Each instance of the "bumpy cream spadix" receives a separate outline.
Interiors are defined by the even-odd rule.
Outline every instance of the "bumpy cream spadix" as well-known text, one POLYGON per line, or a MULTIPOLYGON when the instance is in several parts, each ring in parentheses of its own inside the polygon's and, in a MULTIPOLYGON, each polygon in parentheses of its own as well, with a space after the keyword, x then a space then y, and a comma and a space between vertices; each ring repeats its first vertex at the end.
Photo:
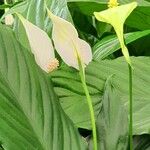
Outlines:
MULTIPOLYGON (((7 14, 7 11, 9 11, 9 8, 5 8, 5 14, 4 15, 5 15, 5 23, 6 25, 13 25, 14 22, 14 19, 12 14, 7 14), (7 15, 6 14, 7 14, 7 15)), ((4 4, 7 5, 8 3, 7 3, 7 0, 4 0, 4 4)))
POLYGON ((58 63, 56 59, 55 58, 53 46, 51 40, 45 32, 27 20, 22 16, 19 14, 17 14, 17 15, 21 21, 24 27, 30 44, 33 55, 34 53, 35 59, 37 63, 44 71, 48 72, 52 71, 52 67, 53 69, 58 66, 58 63), (55 64, 56 62, 56 66, 54 66, 55 64))
POLYGON ((108 5, 109 8, 112 8, 118 6, 120 4, 116 1, 118 0, 109 0, 108 5))
POLYGON ((125 46, 123 34, 123 26, 125 22, 125 21, 127 18, 131 13, 137 6, 137 2, 133 2, 131 3, 119 6, 113 7, 103 11, 99 12, 94 12, 94 14, 97 19, 97 20, 111 24, 114 28, 118 37, 119 41, 120 42, 123 54, 124 55, 127 62, 131 65, 131 59, 130 61, 128 50, 126 46, 125 46))
POLYGON ((78 34, 74 26, 69 22, 57 16, 56 16, 48 10, 47 9, 50 19, 52 20, 53 26, 52 34, 52 38, 54 42, 55 47, 57 51, 63 60, 66 64, 73 67, 77 69, 79 69, 78 58, 77 58, 78 56, 83 65, 88 65, 88 64, 92 59, 92 55, 91 48, 88 43, 78 37, 78 34))
POLYGON ((5 16, 5 24, 8 25, 13 25, 14 21, 13 15, 9 14, 5 16))

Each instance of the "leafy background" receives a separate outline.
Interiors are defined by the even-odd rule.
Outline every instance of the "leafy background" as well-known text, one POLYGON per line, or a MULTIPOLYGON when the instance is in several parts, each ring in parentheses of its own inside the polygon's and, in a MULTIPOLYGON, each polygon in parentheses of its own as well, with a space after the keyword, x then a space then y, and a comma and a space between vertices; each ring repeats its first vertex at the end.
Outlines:
MULTIPOLYGON (((78 72, 62 63, 61 67, 48 75, 44 74, 36 65, 33 57, 30 51, 30 47, 22 25, 16 18, 13 28, 14 31, 1 25, 0 28, 0 80, 0 111, 1 115, 0 124, 0 141, 3 149, 25 149, 24 145, 28 145, 28 149, 50 149, 86 149, 87 145, 85 141, 81 136, 85 137, 90 148, 92 149, 91 129, 88 108, 86 103, 85 96, 79 78, 78 72), (76 128, 79 128, 80 134, 78 133, 76 128), (68 145, 68 141, 73 144, 68 145), (19 79, 19 82, 14 82, 19 79)), ((99 143, 103 146, 102 149, 106 149, 117 150, 122 149, 122 144, 127 150, 128 141, 127 137, 128 131, 128 124, 127 120, 128 114, 128 75, 127 66, 121 53, 119 43, 111 26, 105 23, 97 22, 93 16, 93 11, 100 11, 107 8, 107 0, 90 0, 46 0, 48 6, 55 14, 64 18, 73 23, 77 29, 80 37, 90 43, 93 51, 93 61, 86 69, 86 74, 87 84, 90 91, 97 120, 98 136, 99 143), (106 114, 110 111, 110 115, 106 114), (117 117, 113 118, 117 113, 117 117)), ((150 1, 138 0, 138 7, 133 12, 127 20, 125 24, 125 40, 130 52, 134 66, 133 78, 134 108, 134 150, 150 150, 150 109, 149 111, 150 99, 149 77, 150 71, 150 50, 150 1)), ((51 36, 51 29, 52 25, 46 14, 43 0, 26 0, 19 2, 19 0, 10 0, 9 4, 16 4, 10 10, 10 12, 17 11, 30 21, 45 31, 51 36)), ((121 4, 131 2, 128 0, 119 0, 121 4)), ((4 13, 1 10, 1 15, 4 13)))
POLYGON ((79 135, 77 131, 68 117, 64 113, 59 104, 56 96, 53 90, 52 85, 48 76, 41 71, 37 66, 34 61, 33 56, 25 49, 19 44, 15 37, 13 32, 9 29, 0 25, 0 46, 1 44, 0 53, 0 117, 0 138, 1 144, 4 149, 14 149, 18 150, 31 149, 29 150, 36 149, 42 150, 51 149, 85 149, 86 145, 79 135))

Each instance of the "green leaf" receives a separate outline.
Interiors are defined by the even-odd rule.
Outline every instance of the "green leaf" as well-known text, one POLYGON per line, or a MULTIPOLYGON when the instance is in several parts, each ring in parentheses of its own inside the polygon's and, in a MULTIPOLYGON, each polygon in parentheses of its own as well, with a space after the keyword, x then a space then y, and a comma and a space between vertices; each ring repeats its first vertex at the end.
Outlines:
POLYGON ((128 143, 128 116, 124 106, 121 100, 120 94, 112 83, 112 80, 113 76, 110 76, 107 80, 105 85, 103 97, 102 95, 102 106, 101 111, 98 116, 97 123, 98 141, 101 150, 123 150, 127 149, 128 143))
MULTIPOLYGON (((28 0, 26 1, 21 3, 12 8, 12 11, 16 11, 20 13, 28 20, 42 29, 48 33, 51 31, 51 22, 47 14, 47 12, 45 6, 45 1, 46 1, 47 7, 51 9, 51 10, 55 15, 60 16, 63 18, 71 21, 70 13, 69 13, 66 0, 58 1, 60 0, 28 0)), ((17 27, 17 26, 15 27, 19 30, 17 27)))
MULTIPOLYGON (((69 69, 68 67, 65 67, 61 69, 54 72, 50 74, 52 76, 52 80, 55 86, 55 91, 59 97, 60 102, 63 108, 66 113, 73 121, 76 126, 83 128, 90 129, 90 119, 88 106, 86 100, 85 94, 80 80, 79 74, 73 69, 69 69), (69 79, 69 83, 68 81, 69 79)), ((94 87, 97 85, 94 83, 98 82, 100 86, 104 82, 100 82, 95 78, 91 77, 90 79, 91 83, 93 86, 89 86, 89 83, 88 85, 89 91, 90 89, 90 94, 92 98, 94 105, 95 113, 97 117, 101 107, 100 101, 101 99, 100 94, 98 88, 94 87)))
MULTIPOLYGON (((137 3, 138 1, 138 6, 136 10, 134 10, 130 17, 127 19, 126 24, 131 27, 136 28, 141 30, 145 30, 149 29, 150 23, 150 2, 143 0, 136 0, 137 3)), ((101 11, 107 9, 107 5, 108 1, 106 0, 68 0, 69 6, 71 9, 75 9, 87 15, 88 15, 92 16, 94 11, 101 11)), ((119 1, 120 5, 122 4, 126 4, 132 1, 130 0, 121 0, 119 1)))
MULTIPOLYGON (((64 110, 73 121, 78 127, 90 129, 89 122, 90 122, 89 115, 85 101, 84 91, 83 90, 79 79, 78 74, 75 70, 69 69, 63 66, 61 69, 51 74, 56 93, 59 96, 60 102, 64 110), (76 107, 76 106, 78 106, 78 112, 76 107)), ((96 116, 98 115, 101 107, 101 99, 105 82, 105 81, 110 75, 115 74, 113 81, 113 85, 119 90, 121 94, 121 98, 123 101, 127 109, 128 105, 128 67, 124 60, 123 56, 122 58, 117 59, 113 60, 106 60, 98 62, 93 62, 87 67, 86 72, 86 78, 88 87, 93 100, 94 107, 96 116)), ((133 106, 133 113, 134 121, 133 119, 134 134, 150 133, 150 116, 149 118, 150 111, 149 106, 150 108, 150 86, 149 88, 150 80, 150 75, 149 77, 150 71, 149 67, 150 65, 150 57, 132 57, 131 60, 132 60, 134 69, 133 74, 133 99, 134 97, 133 106)))
MULTIPOLYGON (((93 55, 93 59, 96 60, 100 60, 105 58, 111 54, 119 49, 120 49, 120 44, 116 36, 112 35, 110 36, 108 36, 102 39, 102 40, 95 44, 95 46, 93 48, 94 53, 93 55)), ((125 42, 127 44, 128 44, 134 41, 150 34, 150 30, 146 30, 144 31, 140 31, 124 34, 125 42)))
POLYGON ((31 53, 19 44, 10 28, 0 25, 0 117, 0 142, 2 147, 7 150, 68 150, 72 149, 77 150, 77 149, 81 150, 86 149, 85 144, 82 140, 72 122, 68 118, 63 111, 53 90, 51 82, 46 73, 45 73, 37 66, 31 53))
POLYGON ((1 5, 0 6, 0 10, 6 10, 4 9, 11 7, 9 5, 3 4, 1 5))
POLYGON ((142 135, 140 136, 135 136, 134 139, 134 150, 149 150, 150 148, 150 135, 142 135))
MULTIPOLYGON (((60 0, 28 0, 26 1, 25 1, 16 5, 10 9, 7 13, 13 13, 17 12, 24 16, 24 17, 32 23, 40 28, 46 32, 50 35, 51 33, 52 24, 51 21, 48 16, 47 13, 45 5, 45 1, 46 1, 47 7, 51 9, 54 14, 70 21, 72 21, 71 16, 68 9, 66 0, 58 1, 60 0)), ((30 49, 30 47, 26 34, 25 30, 22 24, 16 17, 14 28, 14 30, 18 39, 21 43, 22 45, 28 49, 30 49)))
POLYGON ((144 1, 134 12, 127 20, 126 24, 131 27, 137 28, 137 29, 141 30, 145 30, 150 29, 150 2, 148 2, 145 4, 144 5, 144 1))
POLYGON ((86 15, 91 16, 93 16, 93 13, 96 11, 100 11, 106 9, 107 9, 107 2, 104 0, 98 1, 100 0, 67 0, 69 7, 72 11, 72 9, 78 11, 79 11, 86 15))

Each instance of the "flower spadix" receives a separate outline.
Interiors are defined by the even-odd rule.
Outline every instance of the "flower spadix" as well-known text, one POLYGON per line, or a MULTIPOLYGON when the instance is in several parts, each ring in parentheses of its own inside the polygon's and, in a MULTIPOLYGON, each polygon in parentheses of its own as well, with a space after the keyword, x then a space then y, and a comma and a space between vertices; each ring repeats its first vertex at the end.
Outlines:
POLYGON ((47 72, 51 72, 53 69, 57 68, 59 64, 57 60, 55 58, 53 46, 51 40, 45 32, 30 22, 21 15, 17 13, 17 15, 22 23, 25 29, 26 33, 27 36, 30 44, 31 50, 35 57, 35 59, 37 63, 43 70, 47 72))
POLYGON ((73 67, 77 69, 79 69, 78 58, 78 56, 81 62, 84 66, 89 64, 88 63, 92 60, 92 55, 91 48, 88 43, 78 37, 78 34, 74 26, 69 22, 55 15, 47 9, 48 13, 49 16, 52 21, 53 25, 52 34, 52 38, 54 42, 55 47, 58 53, 66 64, 73 67))
MULTIPOLYGON (((9 8, 5 8, 5 15, 4 13, 5 16, 5 20, 4 21, 6 25, 11 25, 9 26, 13 25, 14 21, 13 15, 11 14, 7 14, 7 13, 9 10, 9 8)), ((7 5, 8 4, 7 1, 8 0, 4 0, 4 4, 7 5)))
POLYGON ((13 25, 14 21, 13 15, 11 14, 9 14, 5 16, 5 24, 8 25, 13 25))
POLYGON ((125 21, 127 18, 131 13, 137 6, 137 2, 133 2, 128 4, 117 6, 118 4, 116 0, 111 0, 108 4, 109 8, 106 10, 99 12, 94 12, 94 14, 97 20, 104 22, 105 22, 112 25, 113 26, 118 38, 121 45, 122 50, 123 54, 124 55, 127 62, 131 65, 131 61, 130 60, 128 50, 126 46, 125 47, 123 32, 123 26, 125 22, 125 21))
POLYGON ((118 0, 109 0, 108 5, 109 8, 112 8, 118 6, 120 4, 116 1, 118 0))

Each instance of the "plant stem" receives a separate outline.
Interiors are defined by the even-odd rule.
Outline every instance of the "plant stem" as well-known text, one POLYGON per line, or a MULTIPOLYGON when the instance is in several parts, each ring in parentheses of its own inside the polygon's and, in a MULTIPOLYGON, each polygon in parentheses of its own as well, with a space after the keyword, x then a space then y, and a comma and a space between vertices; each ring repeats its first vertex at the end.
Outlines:
MULTIPOLYGON (((8 5, 7 0, 4 0, 4 4, 7 5, 7 3, 8 5)), ((10 9, 6 8, 5 8, 5 13, 10 9)))
POLYGON ((93 146, 94 148, 92 149, 97 150, 97 138, 96 127, 96 123, 95 118, 94 111, 91 98, 86 84, 85 75, 85 71, 83 67, 82 66, 81 64, 80 66, 80 72, 79 72, 81 80, 84 90, 86 96, 89 109, 90 113, 91 122, 92 128, 93 142, 93 146))
POLYGON ((129 127, 129 138, 130 150, 133 150, 133 137, 132 139, 133 131, 133 123, 132 125, 133 121, 133 105, 132 107, 133 100, 132 102, 133 98, 133 97, 132 93, 133 95, 132 88, 132 68, 128 63, 129 73, 129 112, 130 116, 129 127))

